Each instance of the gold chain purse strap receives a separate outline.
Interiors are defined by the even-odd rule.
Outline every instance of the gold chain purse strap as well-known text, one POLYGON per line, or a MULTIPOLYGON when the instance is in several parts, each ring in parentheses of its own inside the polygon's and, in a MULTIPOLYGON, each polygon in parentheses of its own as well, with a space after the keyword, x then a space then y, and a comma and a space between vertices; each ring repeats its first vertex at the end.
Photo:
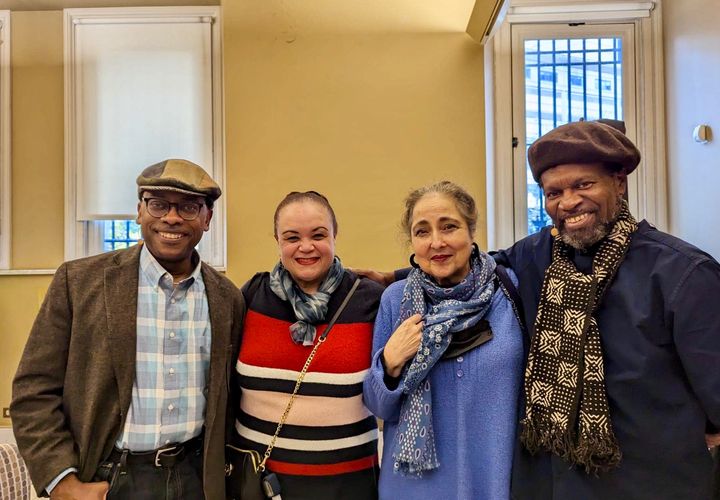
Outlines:
POLYGON ((361 279, 357 278, 342 303, 329 323, 319 338, 309 355, 299 375, 294 388, 283 414, 280 419, 273 437, 265 452, 262 460, 256 467, 256 472, 264 472, 266 468, 266 462, 270 456, 275 445, 280 432, 285 423, 293 405, 298 391, 310 365, 318 350, 321 344, 325 342, 327 336, 359 285, 361 279))

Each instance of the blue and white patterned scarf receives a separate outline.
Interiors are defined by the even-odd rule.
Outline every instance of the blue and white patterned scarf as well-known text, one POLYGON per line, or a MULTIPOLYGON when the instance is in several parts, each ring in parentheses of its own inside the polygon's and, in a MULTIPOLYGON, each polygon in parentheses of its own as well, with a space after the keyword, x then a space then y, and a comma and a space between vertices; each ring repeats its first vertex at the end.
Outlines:
POLYGON ((344 269, 337 255, 333 261, 328 273, 315 294, 309 295, 302 291, 290 274, 279 261, 270 274, 270 288, 280 299, 289 301, 292 306, 298 321, 290 326, 291 339, 296 343, 308 346, 313 345, 316 334, 315 324, 322 322, 327 315, 328 305, 331 295, 337 288, 342 280, 344 273, 344 269))
POLYGON ((494 280, 495 260, 484 253, 474 251, 470 261, 471 270, 464 280, 450 289, 437 286, 433 278, 418 268, 412 270, 408 276, 400 306, 400 316, 394 328, 414 314, 423 314, 424 327, 418 352, 404 371, 401 383, 403 393, 407 395, 401 407, 393 454, 395 473, 421 476, 423 471, 435 469, 439 464, 436 453, 432 420, 431 388, 428 374, 450 344, 453 333, 465 330, 477 324, 488 312, 495 289, 494 280))

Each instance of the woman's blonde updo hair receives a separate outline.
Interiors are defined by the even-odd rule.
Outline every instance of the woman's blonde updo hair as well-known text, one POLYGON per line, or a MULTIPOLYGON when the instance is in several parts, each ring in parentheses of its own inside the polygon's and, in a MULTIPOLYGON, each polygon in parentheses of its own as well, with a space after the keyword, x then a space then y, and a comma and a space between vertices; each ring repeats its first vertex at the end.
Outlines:
POLYGON ((412 215, 415 206, 419 200, 428 194, 435 193, 446 195, 453 200, 459 212, 468 226, 471 238, 474 237, 476 228, 478 215, 475 201, 469 193, 459 185, 449 181, 441 181, 431 185, 419 188, 409 193, 404 202, 405 206, 401 221, 401 227, 404 235, 410 240, 411 236, 412 215))

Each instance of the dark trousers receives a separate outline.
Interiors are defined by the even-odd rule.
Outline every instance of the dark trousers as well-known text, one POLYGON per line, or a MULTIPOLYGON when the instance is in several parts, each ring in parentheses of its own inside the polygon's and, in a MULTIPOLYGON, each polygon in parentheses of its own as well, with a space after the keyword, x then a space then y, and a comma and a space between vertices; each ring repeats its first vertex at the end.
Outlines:
POLYGON ((132 456, 124 460, 118 459, 114 452, 111 460, 103 462, 97 471, 93 481, 106 481, 110 483, 110 489, 107 496, 107 500, 202 500, 204 496, 202 485, 202 449, 187 454, 171 466, 155 466, 152 461, 134 460, 132 456))

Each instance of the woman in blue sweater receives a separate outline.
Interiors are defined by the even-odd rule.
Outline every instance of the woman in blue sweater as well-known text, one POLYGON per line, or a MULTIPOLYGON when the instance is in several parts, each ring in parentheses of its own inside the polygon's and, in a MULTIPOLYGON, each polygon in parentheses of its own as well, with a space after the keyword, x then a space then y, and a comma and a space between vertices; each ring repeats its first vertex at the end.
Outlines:
MULTIPOLYGON (((410 260, 414 268, 406 279, 393 284, 384 291, 374 329, 372 365, 364 383, 364 399, 368 408, 384 421, 384 443, 379 488, 380 498, 475 499, 508 499, 510 491, 510 474, 517 419, 517 405, 522 373, 523 342, 520 328, 493 259, 479 250, 473 241, 477 218, 475 202, 465 190, 450 182, 444 181, 412 192, 406 200, 402 226, 414 250, 410 260)), ((514 284, 516 278, 506 270, 514 284)))

